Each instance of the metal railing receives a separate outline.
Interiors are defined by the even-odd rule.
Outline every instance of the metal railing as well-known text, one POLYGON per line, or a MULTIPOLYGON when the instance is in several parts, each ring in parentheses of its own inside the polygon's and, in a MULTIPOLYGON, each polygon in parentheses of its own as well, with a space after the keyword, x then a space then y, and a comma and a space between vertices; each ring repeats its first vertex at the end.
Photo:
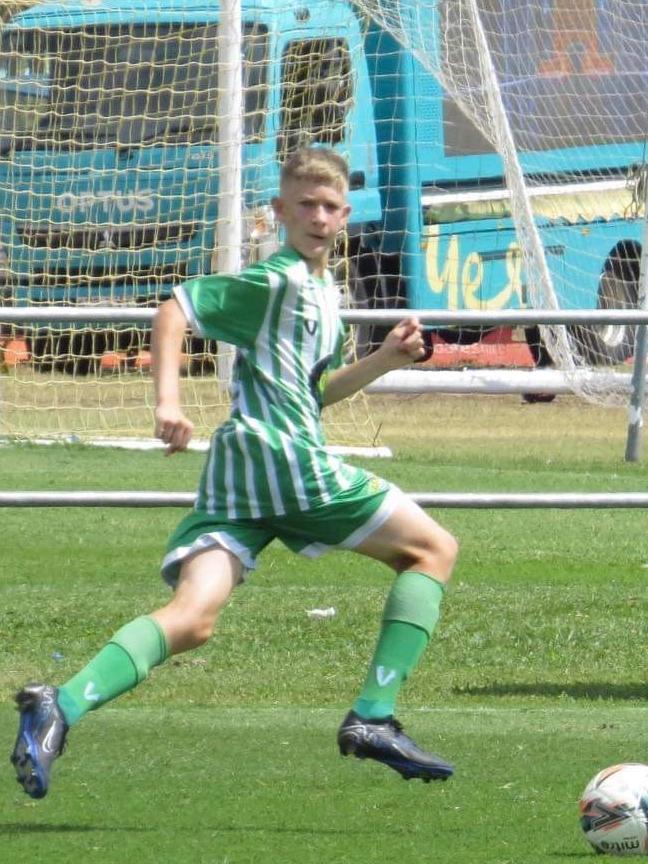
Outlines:
MULTIPOLYGON (((457 509, 631 509, 648 507, 648 493, 423 493, 409 493, 410 498, 424 508, 457 509)), ((162 507, 185 508, 192 507, 195 500, 195 493, 170 493, 146 491, 122 491, 114 492, 102 491, 24 492, 0 492, 0 507, 20 507, 24 508, 51 507, 81 508, 87 507, 134 508, 162 507)))
MULTIPOLYGON (((418 317, 421 323, 440 326, 524 326, 537 324, 556 325, 592 325, 621 324, 648 325, 648 310, 551 310, 465 311, 459 312, 443 310, 344 310, 341 314, 344 321, 351 324, 368 323, 395 324, 405 316, 418 317)), ((428 508, 643 508, 648 506, 648 493, 413 493, 410 497, 422 506, 428 508)), ((189 493, 128 492, 0 492, 0 507, 188 507, 193 505, 194 495, 189 493)), ((156 309, 135 307, 76 306, 70 307, 41 306, 37 307, 0 307, 0 323, 78 322, 151 323, 156 309)))
MULTIPOLYGON (((405 317, 417 317, 422 324, 438 326, 497 327, 502 326, 565 325, 648 324, 648 310, 628 309, 565 310, 543 309, 501 310, 480 311, 474 310, 455 311, 443 310, 388 310, 349 309, 341 311, 341 317, 346 323, 355 324, 369 323, 396 324, 405 317)), ((65 306, 43 305, 31 307, 11 306, 0 306, 0 323, 11 323, 18 324, 64 322, 139 323, 151 323, 156 311, 150 307, 83 305, 65 306)))

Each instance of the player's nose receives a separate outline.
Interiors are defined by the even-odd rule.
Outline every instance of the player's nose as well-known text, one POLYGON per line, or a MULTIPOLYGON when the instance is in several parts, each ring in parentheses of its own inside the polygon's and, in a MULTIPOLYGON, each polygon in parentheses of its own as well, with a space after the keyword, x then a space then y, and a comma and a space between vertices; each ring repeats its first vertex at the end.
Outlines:
POLYGON ((326 220, 327 212, 325 206, 320 204, 314 207, 312 213, 312 221, 322 225, 326 220))

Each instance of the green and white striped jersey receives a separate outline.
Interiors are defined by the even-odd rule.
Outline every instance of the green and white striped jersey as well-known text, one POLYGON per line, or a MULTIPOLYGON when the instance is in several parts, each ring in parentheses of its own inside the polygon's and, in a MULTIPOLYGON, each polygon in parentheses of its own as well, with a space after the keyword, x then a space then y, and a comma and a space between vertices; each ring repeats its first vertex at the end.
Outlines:
POLYGON ((329 272, 322 281, 309 274, 305 261, 293 250, 286 246, 271 257, 235 275, 212 275, 193 279, 176 288, 175 295, 197 336, 229 342, 237 347, 232 384, 232 408, 230 417, 214 434, 198 492, 196 508, 229 520, 253 518, 305 511, 325 503, 342 494, 360 489, 366 481, 366 474, 327 452, 320 417, 322 391, 327 372, 342 365, 344 334, 339 315, 339 293, 329 272))

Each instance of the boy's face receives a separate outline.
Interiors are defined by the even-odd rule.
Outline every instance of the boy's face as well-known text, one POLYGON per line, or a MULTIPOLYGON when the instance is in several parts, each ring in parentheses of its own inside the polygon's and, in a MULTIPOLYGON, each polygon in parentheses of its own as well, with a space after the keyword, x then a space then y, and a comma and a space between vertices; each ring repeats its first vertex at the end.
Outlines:
POLYGON ((289 179, 284 184, 280 197, 273 200, 273 204, 277 218, 285 227, 287 243, 298 252, 316 269, 326 267, 331 249, 334 245, 338 232, 345 226, 351 209, 347 203, 345 193, 336 185, 324 184, 304 179, 289 179))

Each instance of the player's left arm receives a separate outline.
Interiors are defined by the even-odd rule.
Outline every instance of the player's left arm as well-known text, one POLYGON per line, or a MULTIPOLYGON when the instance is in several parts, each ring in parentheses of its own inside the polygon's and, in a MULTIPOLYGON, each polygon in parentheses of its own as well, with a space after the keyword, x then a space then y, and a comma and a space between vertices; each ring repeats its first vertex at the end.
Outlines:
POLYGON ((406 318, 401 321, 388 333, 380 347, 373 353, 331 372, 326 378, 321 401, 324 406, 332 404, 357 392, 385 373, 424 359, 426 352, 421 325, 417 318, 406 318))

